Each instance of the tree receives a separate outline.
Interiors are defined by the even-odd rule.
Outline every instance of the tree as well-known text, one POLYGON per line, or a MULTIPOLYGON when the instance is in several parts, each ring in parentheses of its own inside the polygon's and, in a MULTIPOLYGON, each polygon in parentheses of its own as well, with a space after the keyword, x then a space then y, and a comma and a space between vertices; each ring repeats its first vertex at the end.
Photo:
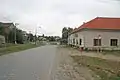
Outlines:
POLYGON ((44 37, 44 34, 41 36, 44 37))
POLYGON ((14 43, 15 39, 15 31, 13 30, 11 30, 8 36, 9 41, 7 42, 11 43, 14 43))
MULTIPOLYGON (((16 42, 20 44, 23 43, 24 43, 23 32, 21 29, 16 28, 16 31, 15 28, 10 29, 9 27, 5 27, 0 25, 0 35, 6 36, 5 37, 7 43, 14 43, 15 41, 15 30, 16 32, 16 42)), ((30 39, 32 42, 33 38, 33 35, 31 33, 30 35, 30 39)))
POLYGON ((21 44, 25 43, 23 41, 23 37, 22 30, 18 29, 16 29, 16 39, 17 43, 21 44))
POLYGON ((34 37, 32 33, 29 33, 28 36, 30 37, 28 37, 31 42, 34 40, 34 37))
POLYGON ((4 28, 0 26, 0 35, 4 35, 4 28))
POLYGON ((68 27, 68 33, 70 34, 73 30, 73 28, 68 27))
POLYGON ((70 34, 73 30, 73 29, 69 27, 67 28, 68 27, 64 27, 62 30, 62 43, 67 44, 68 40, 69 33, 70 34))
POLYGON ((68 32, 67 27, 64 27, 62 30, 62 39, 66 39, 68 36, 67 37, 68 32))

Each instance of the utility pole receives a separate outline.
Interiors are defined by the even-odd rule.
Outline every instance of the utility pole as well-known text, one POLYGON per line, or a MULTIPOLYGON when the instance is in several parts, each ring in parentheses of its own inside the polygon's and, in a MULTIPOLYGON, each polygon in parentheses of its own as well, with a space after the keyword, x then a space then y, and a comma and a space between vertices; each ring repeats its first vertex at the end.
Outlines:
POLYGON ((17 44, 16 39, 16 25, 15 27, 15 31, 14 29, 15 33, 14 40, 15 40, 15 44, 17 44))
POLYGON ((37 35, 36 37, 37 33, 37 27, 35 30, 35 46, 37 43, 37 37, 36 39, 37 35))
MULTIPOLYGON (((37 45, 37 28, 35 30, 35 45, 37 45)), ((42 27, 37 27, 39 28, 40 28, 42 27)))
POLYGON ((14 36, 15 44, 17 44, 16 40, 16 26, 20 25, 17 23, 15 23, 15 27, 14 25, 15 31, 14 29, 15 33, 14 36))

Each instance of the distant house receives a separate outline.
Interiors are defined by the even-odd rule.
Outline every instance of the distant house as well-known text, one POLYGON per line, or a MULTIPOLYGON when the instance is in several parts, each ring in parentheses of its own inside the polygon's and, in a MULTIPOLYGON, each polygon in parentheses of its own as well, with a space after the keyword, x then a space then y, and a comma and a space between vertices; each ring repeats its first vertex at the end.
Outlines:
POLYGON ((15 27, 13 23, 6 23, 0 22, 0 26, 3 30, 0 35, 4 35, 6 39, 7 41, 8 39, 8 34, 11 32, 9 31, 15 27))
POLYGON ((12 23, 6 23, 0 22, 0 27, 4 27, 4 30, 6 34, 9 33, 10 29, 13 29, 14 28, 14 24, 12 23))
POLYGON ((23 43, 27 43, 28 41, 28 35, 26 31, 22 31, 23 43))
POLYGON ((38 38, 39 41, 46 41, 48 39, 44 38, 46 37, 40 36, 38 38))
POLYGON ((5 37, 1 35, 0 36, 0 46, 5 43, 5 37))
POLYGON ((91 49, 100 47, 101 48, 105 49, 112 48, 119 48, 120 46, 120 18, 112 18, 102 17, 98 17, 90 21, 85 23, 76 29, 74 30, 73 31, 69 36, 68 39, 68 44, 80 47, 87 48, 91 49))

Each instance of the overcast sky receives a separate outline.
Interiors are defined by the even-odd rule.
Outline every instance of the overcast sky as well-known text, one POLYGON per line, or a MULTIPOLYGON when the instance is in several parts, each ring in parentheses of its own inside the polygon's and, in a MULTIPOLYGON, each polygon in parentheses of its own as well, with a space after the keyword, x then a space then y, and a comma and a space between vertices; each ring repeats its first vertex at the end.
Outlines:
POLYGON ((20 24, 18 27, 19 28, 28 32, 30 32, 29 31, 33 33, 35 32, 35 28, 38 28, 37 29, 38 34, 44 33, 46 35, 56 35, 61 36, 61 31, 63 27, 72 27, 74 28, 79 26, 84 22, 88 21, 98 16, 103 17, 101 16, 108 17, 120 17, 120 4, 119 0, 0 0, 0 21, 3 22, 16 22, 20 24), (41 26, 41 28, 39 28, 37 27, 41 26))

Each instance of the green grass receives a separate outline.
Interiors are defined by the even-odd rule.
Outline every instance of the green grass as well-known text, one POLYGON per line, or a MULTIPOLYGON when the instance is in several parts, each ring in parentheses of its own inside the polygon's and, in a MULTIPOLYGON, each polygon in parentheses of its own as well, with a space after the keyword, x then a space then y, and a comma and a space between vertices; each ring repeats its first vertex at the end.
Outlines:
POLYGON ((113 55, 120 56, 120 50, 106 50, 101 53, 105 55, 109 54, 113 55))
MULTIPOLYGON (((5 48, 4 46, 4 48, 0 48, 0 56, 3 55, 10 53, 16 52, 28 49, 33 48, 40 46, 41 45, 30 44, 19 44, 15 45, 9 46, 5 48)), ((44 44, 40 44, 42 45, 44 44)))
POLYGON ((120 69, 120 62, 107 60, 93 57, 84 56, 80 57, 82 56, 73 56, 71 57, 75 60, 74 61, 78 63, 78 65, 82 65, 88 67, 89 68, 98 75, 99 75, 101 79, 99 80, 120 80, 120 73, 118 72, 120 69))

